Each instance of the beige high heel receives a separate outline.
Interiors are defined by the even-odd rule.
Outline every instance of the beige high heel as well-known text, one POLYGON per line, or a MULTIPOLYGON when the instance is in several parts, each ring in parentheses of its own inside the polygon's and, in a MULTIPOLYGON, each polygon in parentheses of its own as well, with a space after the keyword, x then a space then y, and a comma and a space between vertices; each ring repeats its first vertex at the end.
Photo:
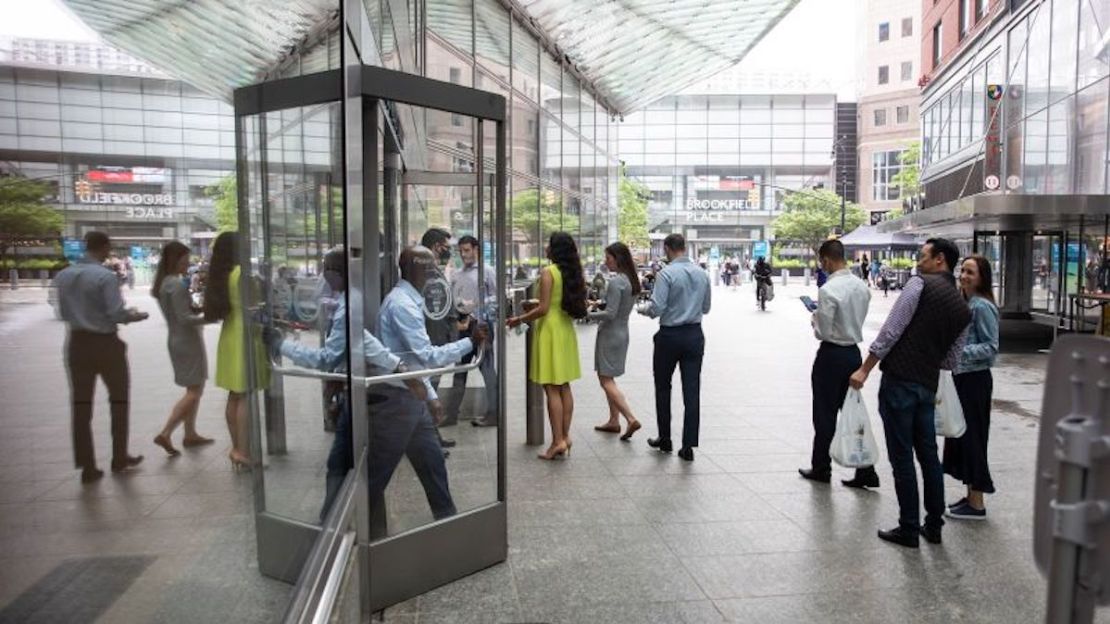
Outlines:
POLYGON ((537 455, 538 458, 546 460, 553 460, 559 458, 565 457, 569 454, 569 450, 565 442, 559 447, 552 445, 546 452, 537 455))

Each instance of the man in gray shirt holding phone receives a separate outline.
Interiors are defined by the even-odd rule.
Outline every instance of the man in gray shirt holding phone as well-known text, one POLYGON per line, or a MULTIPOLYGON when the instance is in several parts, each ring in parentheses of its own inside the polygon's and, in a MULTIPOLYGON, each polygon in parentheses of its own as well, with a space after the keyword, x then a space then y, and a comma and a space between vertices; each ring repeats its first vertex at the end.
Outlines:
MULTIPOLYGON (((831 480, 831 460, 829 450, 835 432, 837 415, 845 399, 851 374, 863 363, 858 345, 862 340, 862 329, 870 303, 870 293, 867 283, 851 274, 846 262, 843 244, 838 240, 828 240, 821 245, 818 254, 822 269, 830 276, 819 290, 816 305, 806 298, 806 303, 813 313, 812 321, 815 337, 821 342, 812 369, 811 377, 812 397, 812 416, 815 433, 809 469, 798 469, 801 476, 810 480, 827 483, 831 480)), ((873 466, 857 469, 853 479, 841 481, 845 486, 860 488, 879 486, 879 478, 873 466)))

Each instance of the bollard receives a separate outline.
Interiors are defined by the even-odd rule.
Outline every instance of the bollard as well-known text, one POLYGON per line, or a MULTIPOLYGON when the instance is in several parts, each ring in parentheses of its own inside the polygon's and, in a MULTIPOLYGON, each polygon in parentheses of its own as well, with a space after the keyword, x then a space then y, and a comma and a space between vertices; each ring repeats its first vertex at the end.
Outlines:
POLYGON ((808 267, 803 270, 804 284, 806 287, 810 286, 811 273, 808 267))
MULTIPOLYGON (((532 382, 526 375, 526 444, 531 446, 542 445, 544 441, 544 394, 540 385, 532 382)), ((533 327, 529 325, 525 335, 526 344, 525 354, 526 370, 530 365, 531 359, 533 327)))
POLYGON ((781 272, 781 282, 783 286, 786 286, 788 281, 788 277, 789 273, 787 269, 782 269, 781 272))
POLYGON ((10 290, 17 290, 19 286, 19 277, 17 269, 14 268, 9 270, 10 290))

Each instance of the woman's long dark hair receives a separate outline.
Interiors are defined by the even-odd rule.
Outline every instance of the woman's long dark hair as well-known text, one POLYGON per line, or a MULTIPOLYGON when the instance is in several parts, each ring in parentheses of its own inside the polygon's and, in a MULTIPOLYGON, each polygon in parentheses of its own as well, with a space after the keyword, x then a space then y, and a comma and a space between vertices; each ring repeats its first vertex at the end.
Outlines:
POLYGON ((562 279, 563 295, 561 305, 562 309, 573 318, 580 319, 587 316, 586 296, 587 292, 581 261, 577 247, 572 237, 567 232, 554 232, 550 237, 549 242, 548 257, 559 269, 562 279))
POLYGON ((237 244, 238 236, 237 232, 223 232, 217 236, 213 244, 205 283, 204 298, 204 317, 208 322, 223 321, 229 314, 231 309, 229 287, 229 277, 236 264, 237 256, 237 244))
POLYGON ((187 256, 189 253, 189 247, 178 241, 171 241, 163 247, 160 260, 158 264, 152 286, 151 293, 154 298, 159 298, 160 294, 160 290, 166 276, 176 269, 177 264, 182 256, 187 256))
POLYGON ((640 282, 629 248, 623 242, 614 242, 605 249, 606 253, 615 259, 617 267, 617 271, 624 274, 628 279, 632 287, 632 291, 633 295, 638 295, 641 289, 640 282))
POLYGON ((971 260, 976 263, 979 276, 979 283, 975 290, 974 294, 994 303, 992 270, 989 260, 980 254, 973 254, 964 258, 964 261, 971 260))

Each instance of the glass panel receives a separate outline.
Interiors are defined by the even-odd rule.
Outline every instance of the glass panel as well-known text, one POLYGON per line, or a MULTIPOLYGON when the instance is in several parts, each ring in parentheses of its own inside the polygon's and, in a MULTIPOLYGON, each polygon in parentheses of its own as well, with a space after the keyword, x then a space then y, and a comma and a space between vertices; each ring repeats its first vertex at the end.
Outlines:
POLYGON ((1107 131, 1108 103, 1110 99, 1108 92, 1109 79, 1105 79, 1080 92, 1077 97, 1077 116, 1076 173, 1076 194, 1101 194, 1107 192, 1105 184, 1106 166, 1108 160, 1107 131))
POLYGON ((1027 118, 1025 125, 1023 169, 1023 183, 1025 192, 1032 194, 1042 194, 1046 192, 1047 141, 1048 125, 1048 110, 1043 110, 1027 118))
POLYGON ((1110 3, 1084 0, 1080 4, 1078 54, 1078 85, 1080 89, 1110 74, 1110 63, 1105 58, 1098 58, 1103 38, 1110 27, 1110 3))
POLYGON ((509 42, 509 14, 498 0, 475 0, 476 20, 475 24, 476 50, 476 62, 505 83, 509 83, 509 61, 510 57, 509 42))
MULTIPOLYGON (((328 332, 346 332, 346 326, 334 327, 331 320, 343 293, 326 286, 320 269, 325 252, 342 241, 344 232, 341 185, 342 173, 338 136, 340 109, 338 103, 270 113, 245 119, 250 223, 242 238, 249 246, 248 309, 245 326, 255 374, 255 388, 265 390, 253 437, 258 440, 266 468, 262 475, 267 511, 307 523, 317 524, 348 468, 338 464, 326 479, 323 470, 335 437, 328 432, 346 426, 348 397, 345 384, 304 377, 286 376, 270 369, 260 322, 269 324, 273 334, 284 333, 282 366, 335 372, 346 366, 346 350, 331 352, 324 348, 328 332), (332 135, 320 146, 309 146, 301 139, 322 127, 332 135)), ((242 340, 242 328, 235 332, 225 320, 220 342, 242 340)), ((243 423, 240 452, 249 455, 247 424, 243 423)), ((222 192, 235 193, 234 176, 218 184, 222 192)), ((232 297, 239 290, 239 283, 231 282, 232 297)), ((219 266, 215 251, 210 266, 219 266)), ((233 301, 233 314, 239 306, 233 301)))
POLYGON ((1049 110, 1048 130, 1046 151, 1047 179, 1046 193, 1057 194, 1070 194, 1072 185, 1071 156, 1071 149, 1072 129, 1075 123, 1074 114, 1074 98, 1070 97, 1051 106, 1049 110))
POLYGON ((1050 3, 1042 3, 1039 8, 1031 15, 1031 32, 1028 44, 1028 50, 1029 56, 1027 86, 1025 92, 1026 104, 1029 111, 1036 111, 1044 107, 1048 102, 1050 64, 1050 58, 1049 54, 1051 27, 1050 3))
POLYGON ((539 185, 524 178, 514 177, 512 181, 510 209, 512 227, 511 244, 513 259, 513 284, 534 279, 536 268, 540 265, 543 254, 543 243, 541 239, 540 198, 539 185))
POLYGON ((522 26, 514 20, 512 26, 512 44, 513 88, 533 102, 539 102, 539 49, 535 38, 522 26))
MULTIPOLYGON (((1054 0, 1052 15, 1051 71, 1050 76, 1050 103, 1075 92, 1078 18, 1078 0, 1054 0)), ((1084 0, 1082 4, 1088 4, 1088 0, 1084 0)))
POLYGON ((1008 96, 1004 102, 1006 126, 1019 122, 1023 118, 1024 96, 1026 81, 1026 69, 1028 54, 1028 50, 1025 44, 1027 32, 1028 18, 1009 31, 1008 50, 1010 54, 1007 92, 1008 96))

